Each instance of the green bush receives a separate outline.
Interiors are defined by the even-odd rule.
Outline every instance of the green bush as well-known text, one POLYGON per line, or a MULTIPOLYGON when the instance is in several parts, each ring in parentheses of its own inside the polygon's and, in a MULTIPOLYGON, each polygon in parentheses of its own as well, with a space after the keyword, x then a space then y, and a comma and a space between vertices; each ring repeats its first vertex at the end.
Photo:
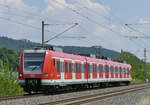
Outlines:
POLYGON ((23 94, 23 89, 19 86, 17 78, 16 78, 11 74, 13 73, 5 72, 0 72, 0 96, 5 96, 14 95, 23 94))
POLYGON ((9 63, 8 61, 5 65, 1 65, 3 64, 1 60, 0 61, 0 96, 5 96, 14 95, 23 94, 24 93, 22 88, 20 87, 18 83, 18 79, 12 75, 12 71, 15 71, 11 69, 10 71, 9 68, 9 63))

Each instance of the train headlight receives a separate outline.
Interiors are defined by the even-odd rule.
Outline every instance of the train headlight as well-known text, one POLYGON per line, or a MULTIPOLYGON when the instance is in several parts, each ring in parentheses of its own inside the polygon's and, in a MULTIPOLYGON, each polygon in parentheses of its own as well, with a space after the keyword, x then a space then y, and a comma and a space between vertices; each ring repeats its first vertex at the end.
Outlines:
POLYGON ((48 77, 48 74, 46 73, 42 75, 44 76, 42 77, 48 77))
POLYGON ((23 78, 23 74, 19 74, 20 79, 22 76, 23 78))

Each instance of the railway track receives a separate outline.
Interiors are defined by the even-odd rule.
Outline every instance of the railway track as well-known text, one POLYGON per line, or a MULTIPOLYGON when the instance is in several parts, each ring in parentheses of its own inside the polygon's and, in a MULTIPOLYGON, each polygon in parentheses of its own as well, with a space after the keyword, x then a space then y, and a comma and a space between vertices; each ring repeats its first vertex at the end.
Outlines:
POLYGON ((95 101, 102 101, 102 100, 110 98, 116 96, 123 95, 123 94, 132 92, 145 89, 150 88, 150 84, 147 85, 146 85, 135 87, 130 88, 126 89, 124 89, 117 91, 107 92, 98 94, 82 96, 80 97, 70 98, 58 101, 48 103, 44 104, 39 104, 42 105, 78 105, 87 103, 95 101))
MULTIPOLYGON (((29 94, 24 94, 24 95, 16 95, 16 96, 0 96, 0 103, 1 101, 7 101, 7 100, 24 99, 24 98, 33 98, 33 97, 40 97, 40 96, 44 96, 44 94, 40 93, 39 94, 31 94, 30 96, 29 94)), ((62 101, 52 102, 52 103, 48 103, 46 105, 48 104, 49 105, 49 104, 58 104, 61 103, 63 100, 62 101)), ((135 83, 130 85, 140 85, 140 84, 145 84, 145 83, 135 83)), ((77 98, 73 98, 73 99, 71 99, 71 100, 75 100, 75 99, 77 100, 77 99, 83 98, 83 97, 77 97, 77 98)), ((70 99, 68 99, 63 101, 67 101, 67 102, 70 101, 70 99)), ((108 94, 112 92, 104 93, 104 94, 108 94)), ((97 96, 101 94, 97 94, 97 96)), ((84 96, 84 97, 88 97, 88 96, 84 96)), ((93 95, 94 97, 95 95, 93 95)), ((143 86, 143 85, 142 85, 143 86)), ((145 86, 145 85, 144 86, 145 86)), ((93 89, 94 90, 94 89, 93 89)), ((92 91, 92 90, 91 90, 92 91)), ((56 94, 57 94, 57 93, 56 94)), ((92 96, 92 95, 91 95, 92 96)))
POLYGON ((25 95, 21 95, 9 96, 0 96, 0 103, 2 101, 11 100, 20 99, 27 98, 38 97, 43 95, 41 94, 33 94, 31 95, 27 94, 23 94, 25 95))

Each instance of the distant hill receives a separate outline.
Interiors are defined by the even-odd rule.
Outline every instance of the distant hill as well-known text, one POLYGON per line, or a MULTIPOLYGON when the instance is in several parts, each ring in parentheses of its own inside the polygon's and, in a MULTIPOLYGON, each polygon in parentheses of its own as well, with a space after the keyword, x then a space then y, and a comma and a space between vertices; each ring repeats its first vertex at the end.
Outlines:
POLYGON ((113 59, 117 56, 121 54, 120 53, 115 51, 103 48, 99 46, 100 47, 91 46, 93 47, 85 47, 71 46, 58 46, 60 47, 64 50, 63 51, 67 53, 78 54, 84 55, 93 54, 100 57, 104 56, 109 58, 113 59))
POLYGON ((0 47, 6 47, 12 49, 16 51, 26 48, 31 48, 41 45, 38 43, 32 42, 28 40, 25 39, 21 40, 12 39, 7 37, 0 37, 0 47))
MULTIPOLYGON (((93 54, 97 56, 105 56, 110 58, 113 59, 121 53, 115 51, 103 48, 99 46, 88 47, 84 47, 70 46, 57 46, 62 48, 64 52, 68 53, 77 54, 93 54)), ((6 37, 0 37, 0 47, 6 47, 12 49, 16 51, 18 51, 25 48, 25 49, 32 48, 37 47, 35 46, 39 46, 42 44, 38 43, 32 42, 28 40, 24 39, 22 40, 18 40, 6 37)))

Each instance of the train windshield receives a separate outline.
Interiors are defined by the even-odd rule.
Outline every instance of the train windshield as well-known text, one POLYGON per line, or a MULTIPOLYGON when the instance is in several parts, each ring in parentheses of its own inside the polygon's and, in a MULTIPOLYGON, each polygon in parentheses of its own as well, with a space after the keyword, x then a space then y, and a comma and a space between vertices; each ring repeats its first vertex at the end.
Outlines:
POLYGON ((43 69, 44 60, 45 56, 45 55, 44 51, 43 53, 24 53, 24 74, 41 74, 43 69))

